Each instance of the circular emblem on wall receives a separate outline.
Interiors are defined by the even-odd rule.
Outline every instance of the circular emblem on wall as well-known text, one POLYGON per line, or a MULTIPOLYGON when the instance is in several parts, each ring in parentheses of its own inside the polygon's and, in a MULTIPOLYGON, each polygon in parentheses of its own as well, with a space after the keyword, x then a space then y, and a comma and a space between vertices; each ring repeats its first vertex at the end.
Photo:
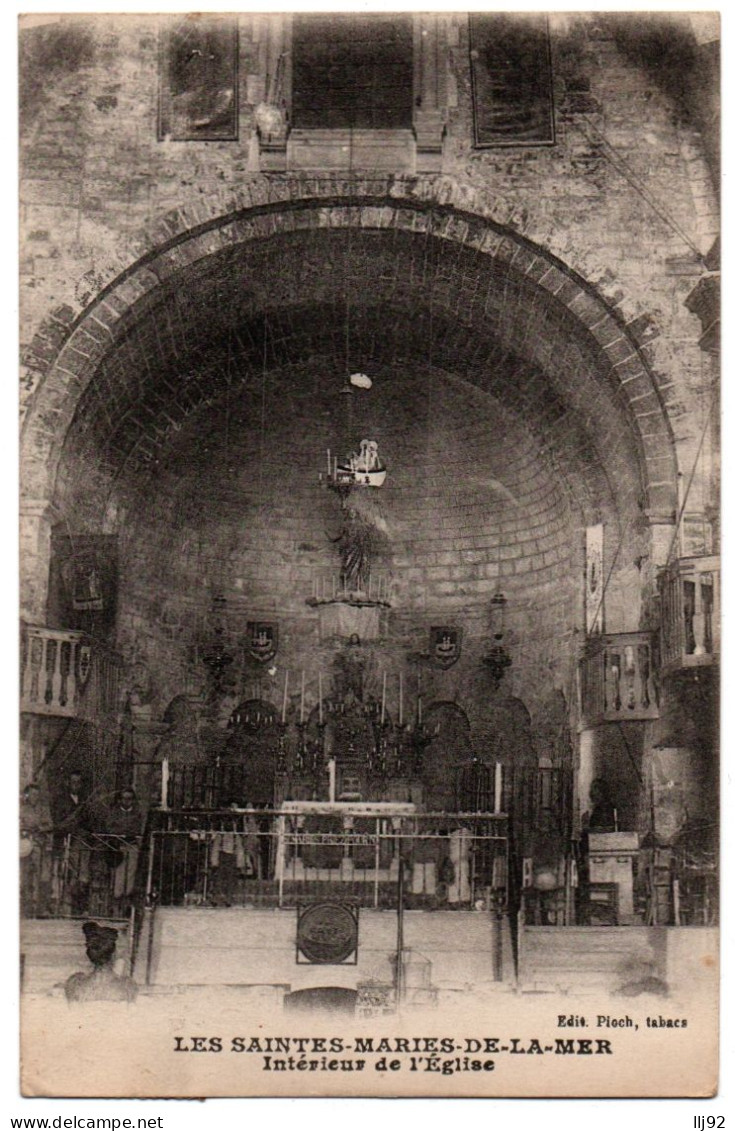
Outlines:
POLYGON ((346 905, 337 903, 319 903, 302 908, 299 912, 297 935, 298 955, 308 962, 318 964, 339 964, 347 961, 356 954, 358 935, 358 923, 356 911, 346 905))

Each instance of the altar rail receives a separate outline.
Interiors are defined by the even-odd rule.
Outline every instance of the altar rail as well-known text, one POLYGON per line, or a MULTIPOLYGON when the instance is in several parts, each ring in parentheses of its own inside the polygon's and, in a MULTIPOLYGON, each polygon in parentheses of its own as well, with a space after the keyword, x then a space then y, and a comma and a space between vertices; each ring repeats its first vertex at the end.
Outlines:
POLYGON ((235 906, 290 907, 320 899, 341 900, 365 907, 397 908, 400 885, 404 907, 441 910, 505 905, 507 882, 507 818, 501 814, 414 814, 367 816, 347 812, 310 814, 279 811, 227 811, 217 813, 161 812, 154 816, 158 827, 152 829, 147 867, 150 901, 166 906, 235 906))
POLYGON ((653 651, 652 634, 646 632, 601 635, 590 639, 580 663, 580 686, 582 723, 586 727, 594 727, 601 723, 653 719, 658 718, 659 712, 656 688, 653 677, 653 651))
POLYGON ((100 642, 79 631, 50 629, 42 626, 23 625, 21 632, 21 711, 67 718, 97 719, 116 710, 118 705, 120 660, 116 653, 100 642))
POLYGON ((712 664, 720 650, 720 558, 712 555, 694 558, 681 558, 659 574, 658 583, 661 602, 661 664, 664 669, 696 667, 712 664))

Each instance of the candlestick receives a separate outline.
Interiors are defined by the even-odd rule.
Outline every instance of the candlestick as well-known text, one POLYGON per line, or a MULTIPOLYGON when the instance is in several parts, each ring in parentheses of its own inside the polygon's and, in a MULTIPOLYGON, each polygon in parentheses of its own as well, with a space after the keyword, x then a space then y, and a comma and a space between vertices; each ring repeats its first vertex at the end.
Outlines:
POLYGON ((403 725, 403 681, 402 670, 399 674, 399 725, 403 725))
POLYGON ((494 811, 496 814, 501 812, 502 794, 502 764, 497 762, 495 768, 494 791, 494 811))
POLYGON ((301 688, 300 711, 300 721, 303 725, 304 720, 305 706, 305 672, 302 668, 301 679, 301 688))
POLYGON ((319 724, 321 725, 323 722, 323 714, 322 691, 322 675, 321 670, 318 675, 318 684, 319 706, 319 724))
POLYGON ((281 719, 282 723, 286 723, 287 700, 289 680, 289 673, 287 669, 285 674, 285 678, 283 695, 282 714, 281 719))
POLYGON ((382 691, 381 716, 381 726, 384 722, 385 718, 386 692, 387 672, 384 670, 383 674, 382 691))
POLYGON ((168 758, 164 758, 162 762, 161 793, 161 809, 168 809, 169 770, 169 763, 168 758))

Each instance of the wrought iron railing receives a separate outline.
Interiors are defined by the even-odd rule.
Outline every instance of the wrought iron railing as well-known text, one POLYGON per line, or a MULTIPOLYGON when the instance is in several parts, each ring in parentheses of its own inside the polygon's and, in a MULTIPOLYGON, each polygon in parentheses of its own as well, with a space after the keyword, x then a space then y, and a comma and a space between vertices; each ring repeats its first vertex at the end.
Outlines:
POLYGON ((589 640, 580 664, 581 717, 584 727, 592 727, 604 722, 616 722, 657 718, 659 714, 657 692, 654 680, 653 645, 652 634, 647 632, 600 635, 589 640))
POLYGON ((242 760, 235 762, 216 761, 210 764, 175 764, 165 760, 135 760, 124 766, 118 766, 117 776, 121 785, 132 785, 142 804, 156 808, 211 810, 224 809, 234 802, 244 805, 253 800, 248 795, 249 776, 242 760))
POLYGON ((156 814, 151 834, 152 846, 150 877, 152 901, 161 906, 293 906, 307 899, 340 898, 364 907, 397 907, 400 864, 402 860, 405 908, 446 909, 505 905, 507 884, 507 818, 501 814, 416 814, 385 804, 385 815, 365 815, 359 808, 336 811, 325 805, 312 812, 280 810, 229 810, 217 812, 166 811, 156 814))
POLYGON ((49 629, 42 626, 23 625, 21 635, 21 711, 60 717, 95 720, 116 710, 118 705, 120 660, 116 653, 100 642, 79 631, 49 629))
POLYGON ((139 879, 138 868, 141 838, 101 833, 70 834, 25 832, 21 829, 20 880, 21 915, 25 918, 59 918, 94 917, 109 919, 128 919, 139 879))
POLYGON ((720 649, 720 557, 710 555, 705 557, 681 558, 659 574, 658 582, 661 604, 661 661, 663 669, 709 666, 718 657, 720 649))

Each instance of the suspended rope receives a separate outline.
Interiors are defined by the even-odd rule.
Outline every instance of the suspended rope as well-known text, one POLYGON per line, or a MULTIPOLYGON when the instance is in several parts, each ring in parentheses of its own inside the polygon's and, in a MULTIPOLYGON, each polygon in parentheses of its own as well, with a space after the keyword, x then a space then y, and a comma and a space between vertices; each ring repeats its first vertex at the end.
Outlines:
POLYGON ((652 209, 663 223, 679 236, 700 262, 704 262, 704 255, 693 240, 680 226, 669 212, 640 180, 621 155, 598 129, 586 118, 580 118, 580 125, 588 140, 599 145, 607 157, 610 163, 652 209))
POLYGON ((604 608, 604 599, 612 577, 628 529, 632 518, 629 516, 623 528, 609 569, 604 583, 603 588, 592 623, 587 634, 592 635, 604 608))
POLYGON ((263 315, 263 334, 262 357, 261 388, 259 451, 258 499, 262 504, 263 500, 264 480, 263 482, 266 444, 265 445, 267 389, 268 343, 269 325, 267 305, 267 297, 263 315))

